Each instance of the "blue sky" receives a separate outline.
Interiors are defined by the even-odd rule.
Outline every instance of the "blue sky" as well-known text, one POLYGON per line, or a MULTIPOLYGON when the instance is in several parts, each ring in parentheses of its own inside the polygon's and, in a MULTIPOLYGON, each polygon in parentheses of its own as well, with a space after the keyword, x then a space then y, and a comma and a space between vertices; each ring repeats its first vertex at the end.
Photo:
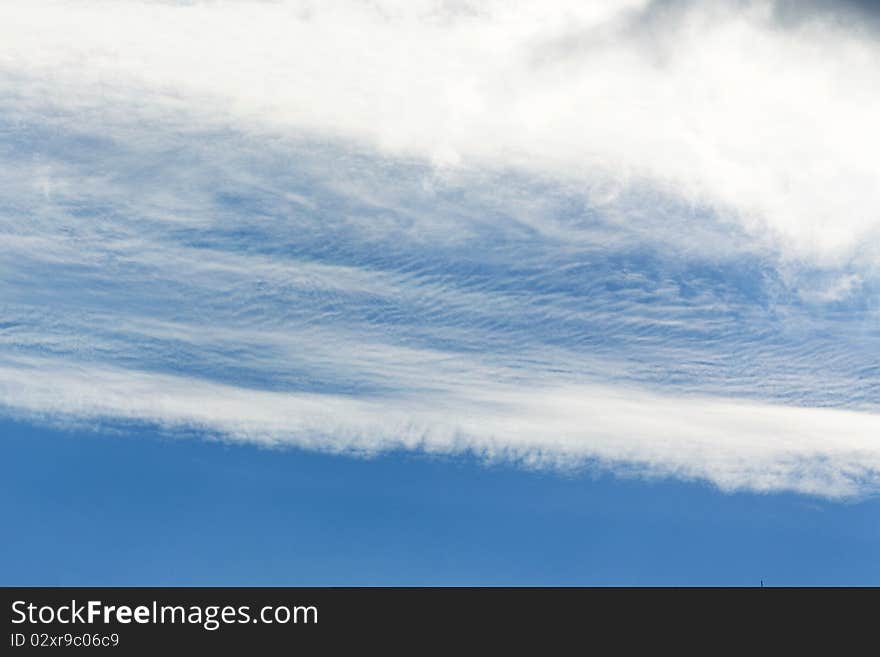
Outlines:
POLYGON ((880 478, 880 182, 877 170, 880 54, 874 13, 863 4, 642 0, 524 2, 378 2, 89 0, 0 5, 0 432, 14 485, 3 494, 5 526, 28 525, 6 563, 10 578, 44 578, 32 556, 61 549, 51 532, 63 528, 72 552, 49 561, 83 573, 78 583, 101 576, 78 518, 105 511, 113 518, 95 533, 103 546, 121 542, 101 582, 228 582, 266 582, 291 572, 315 582, 658 583, 847 583, 873 579, 869 522, 880 478), (127 570, 125 555, 146 543, 160 555, 141 571, 127 570), (134 505, 98 496, 139 480, 134 505), (65 466, 47 482, 36 454, 65 466), (290 546, 299 535, 305 557, 292 572, 290 546), (253 484, 234 500, 233 472, 253 484), (273 556, 261 567, 258 535, 273 556), (593 552, 589 564, 571 556, 580 549, 593 552), (210 539, 225 541, 206 561, 210 539))
POLYGON ((564 477, 502 465, 488 467, 469 458, 450 459, 398 453, 365 460, 293 450, 284 452, 188 439, 159 439, 149 430, 133 431, 124 436, 88 431, 59 431, 5 422, 0 506, 10 539, 3 542, 1 578, 9 585, 611 585, 760 585, 875 585, 879 582, 877 500, 843 503, 789 494, 726 494, 704 484, 623 479, 592 473, 564 477))

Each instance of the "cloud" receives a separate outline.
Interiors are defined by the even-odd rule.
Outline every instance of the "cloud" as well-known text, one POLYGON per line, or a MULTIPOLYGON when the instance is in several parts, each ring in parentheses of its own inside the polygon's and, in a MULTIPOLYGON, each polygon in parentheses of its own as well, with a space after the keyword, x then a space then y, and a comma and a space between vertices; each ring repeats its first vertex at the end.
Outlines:
POLYGON ((777 0, 774 4, 774 16, 780 25, 787 26, 799 26, 806 22, 817 21, 826 23, 830 21, 840 24, 849 29, 876 29, 880 24, 880 9, 874 0, 801 0, 796 2, 792 0, 777 0))
POLYGON ((876 234, 880 208, 874 138, 877 45, 864 33, 823 17, 781 25, 774 6, 755 3, 480 3, 84 2, 0 4, 0 401, 8 413, 59 421, 140 422, 266 444, 366 453, 399 448, 475 453, 536 466, 569 468, 597 462, 618 472, 705 479, 726 489, 791 490, 834 497, 866 493, 877 486, 880 360, 876 234))
POLYGON ((15 93, 49 97, 60 103, 100 105, 119 94, 190 108, 290 130, 303 130, 377 146, 394 155, 424 158, 446 167, 513 166, 566 179, 586 189, 615 189, 641 182, 657 186, 745 227, 756 239, 773 244, 785 257, 836 266, 855 258, 876 267, 880 195, 874 155, 880 145, 873 123, 880 107, 877 40, 813 10, 813 18, 783 31, 777 29, 778 4, 757 2, 651 3, 628 1, 596 3, 442 2, 272 2, 120 3, 94 1, 5 4, 2 9, 3 68, 14 73, 15 93))
POLYGON ((350 397, 250 390, 181 377, 93 368, 68 368, 46 360, 31 360, 0 368, 0 396, 20 412, 46 413, 77 418, 149 422, 173 429, 186 428, 271 446, 293 445, 326 451, 369 453, 392 449, 417 449, 445 454, 469 451, 488 459, 513 460, 528 467, 577 467, 589 462, 632 474, 709 479, 725 490, 747 489, 762 491, 785 489, 832 497, 852 495, 878 484, 880 451, 872 437, 880 433, 880 415, 825 409, 800 409, 697 397, 685 399, 605 386, 512 390, 499 386, 460 388, 458 396, 443 396, 438 399, 350 397))

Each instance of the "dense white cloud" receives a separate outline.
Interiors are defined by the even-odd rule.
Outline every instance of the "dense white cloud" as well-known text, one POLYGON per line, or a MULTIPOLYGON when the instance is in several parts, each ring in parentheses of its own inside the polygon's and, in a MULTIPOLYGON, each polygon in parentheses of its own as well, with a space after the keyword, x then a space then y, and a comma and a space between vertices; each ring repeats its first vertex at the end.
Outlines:
POLYGON ((785 257, 836 266, 853 259, 870 268, 876 265, 880 202, 880 176, 876 161, 880 138, 874 124, 880 112, 880 49, 876 37, 824 12, 785 27, 778 24, 773 3, 577 2, 347 2, 66 2, 54 1, 0 4, 0 66, 14 73, 15 93, 44 95, 59 103, 100 103, 121 95, 168 103, 264 125, 360 140, 399 155, 424 157, 440 166, 516 166, 570 180, 599 198, 636 184, 651 184, 745 226, 757 239, 781 249, 785 257))

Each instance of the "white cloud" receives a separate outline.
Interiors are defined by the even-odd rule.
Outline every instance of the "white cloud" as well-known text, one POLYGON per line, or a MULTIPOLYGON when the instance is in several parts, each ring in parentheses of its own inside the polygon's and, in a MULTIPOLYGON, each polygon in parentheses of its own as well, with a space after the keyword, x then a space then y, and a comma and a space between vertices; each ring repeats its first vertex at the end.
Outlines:
POLYGON ((0 366, 0 399, 21 412, 84 419, 111 419, 155 423, 170 429, 189 428, 213 433, 219 437, 272 446, 297 446, 330 451, 369 453, 396 448, 417 449, 439 453, 472 452, 489 459, 512 459, 527 466, 573 468, 591 461, 636 474, 710 480, 725 490, 787 490, 833 497, 857 494, 880 481, 880 446, 873 437, 880 434, 880 415, 830 409, 797 408, 713 398, 680 398, 627 388, 603 386, 515 389, 498 386, 460 388, 456 394, 432 397, 352 397, 252 390, 181 377, 92 367, 74 367, 44 359, 31 359, 0 366))
POLYGON ((844 25, 807 21, 786 29, 773 22, 767 5, 683 3, 671 14, 644 11, 643 2, 373 2, 56 2, 0 3, 0 403, 10 412, 65 420, 133 420, 206 430, 234 440, 361 453, 400 447, 510 458, 536 466, 574 467, 595 459, 615 470, 703 479, 727 489, 791 490, 835 497, 875 490, 880 471, 876 286, 880 201, 877 45, 844 25))
POLYGON ((14 92, 64 103, 95 105, 122 96, 240 120, 259 130, 259 125, 358 140, 395 154, 417 156, 442 166, 517 167, 566 179, 596 194, 645 181, 737 222, 790 258, 832 266, 855 260, 868 267, 876 266, 880 200, 877 160, 880 138, 874 122, 880 113, 880 47, 872 36, 824 16, 784 28, 774 22, 770 3, 692 3, 671 14, 642 12, 646 2, 380 2, 222 2, 170 3, 55 0, 0 4, 0 66, 14 74, 14 92))

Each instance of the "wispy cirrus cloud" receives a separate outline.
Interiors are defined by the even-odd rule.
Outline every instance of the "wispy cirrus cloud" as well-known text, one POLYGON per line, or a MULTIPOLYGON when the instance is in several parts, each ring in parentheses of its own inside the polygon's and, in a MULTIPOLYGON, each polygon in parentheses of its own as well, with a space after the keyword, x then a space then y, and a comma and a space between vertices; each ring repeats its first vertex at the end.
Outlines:
POLYGON ((134 420, 263 443, 362 452, 399 448, 470 452, 565 468, 598 461, 616 470, 707 479, 726 489, 789 489, 830 496, 860 494, 877 485, 880 373, 875 236, 880 214, 872 129, 878 47, 869 34, 818 10, 799 21, 781 21, 779 4, 603 3, 601 8, 559 3, 549 8, 515 3, 109 3, 93 1, 0 5, 0 402, 8 412, 64 419, 134 420))

